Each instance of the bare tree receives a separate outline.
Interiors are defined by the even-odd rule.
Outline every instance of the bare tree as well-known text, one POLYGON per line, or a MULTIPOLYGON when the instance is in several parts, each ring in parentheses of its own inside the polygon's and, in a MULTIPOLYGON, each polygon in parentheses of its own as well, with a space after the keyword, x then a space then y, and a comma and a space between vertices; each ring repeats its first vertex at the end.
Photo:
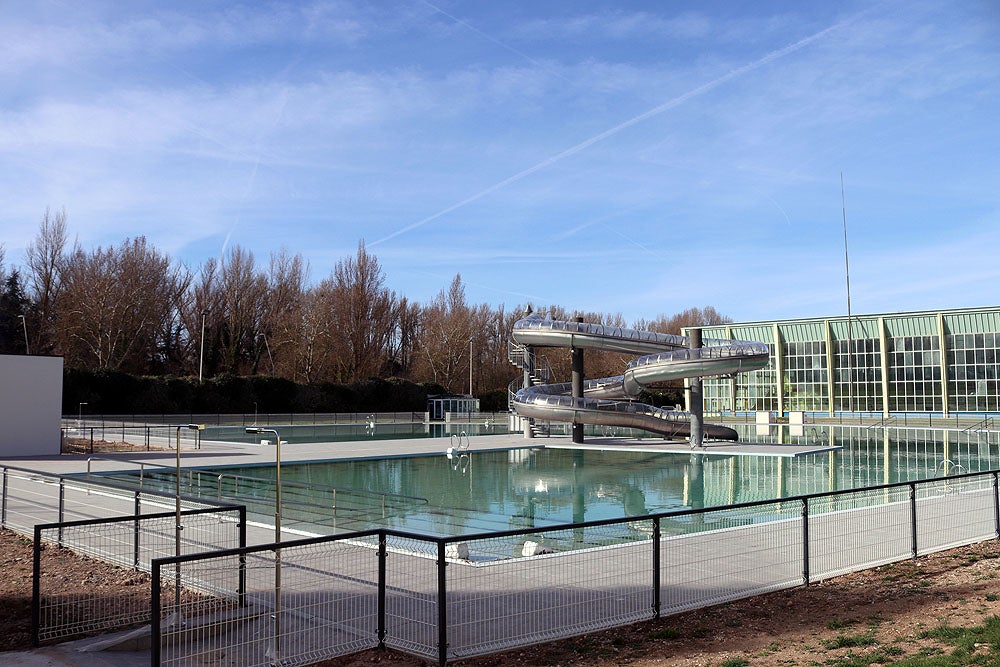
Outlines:
POLYGON ((171 265, 170 259, 149 246, 143 236, 123 242, 120 248, 110 247, 87 253, 78 248, 64 261, 60 274, 60 288, 54 303, 59 335, 56 340, 69 365, 91 368, 118 369, 134 373, 148 373, 163 362, 164 336, 175 320, 180 297, 187 287, 185 273, 171 265))
POLYGON ((255 356, 256 337, 262 330, 262 324, 267 308, 267 279, 256 267, 253 253, 237 245, 232 247, 225 257, 217 279, 213 284, 218 292, 214 299, 218 304, 218 309, 212 311, 212 318, 216 328, 222 370, 236 374, 244 373, 251 370, 255 356))
POLYGON ((460 393, 467 385, 469 362, 469 342, 473 332, 472 311, 465 301, 465 290, 461 280, 461 274, 456 274, 447 291, 442 290, 432 303, 424 309, 423 324, 420 331, 419 350, 419 371, 422 376, 446 388, 449 392, 460 393))
POLYGON ((31 347, 38 352, 51 352, 55 336, 54 305, 60 289, 62 268, 65 262, 67 241, 67 221, 65 209, 53 214, 47 208, 39 226, 39 231, 34 241, 26 248, 27 280, 29 296, 36 306, 36 315, 33 327, 35 334, 31 347))
POLYGON ((300 323, 302 319, 305 293, 306 264, 301 255, 291 255, 284 249, 276 255, 272 253, 268 277, 266 307, 262 330, 255 340, 262 341, 263 345, 258 344, 255 366, 261 363, 261 347, 266 354, 269 371, 280 376, 293 377, 295 373, 295 349, 300 333, 300 323))
POLYGON ((348 382, 380 375, 389 367, 393 339, 396 329, 396 295, 384 287, 384 277, 376 256, 368 254, 363 241, 359 243, 356 257, 343 260, 336 264, 330 284, 333 307, 330 325, 337 343, 335 380, 342 382, 348 382))
POLYGON ((635 328, 650 331, 680 335, 683 327, 708 326, 729 323, 733 321, 730 317, 722 315, 713 306, 707 306, 703 309, 693 307, 668 317, 661 315, 651 321, 641 320, 635 323, 635 328))
POLYGON ((422 310, 419 304, 408 301, 405 297, 400 297, 396 307, 396 330, 392 341, 391 355, 394 374, 408 378, 412 377, 413 365, 416 346, 422 318, 422 310))
POLYGON ((331 287, 328 281, 323 281, 320 285, 306 290, 303 296, 295 331, 295 343, 293 349, 293 379, 306 384, 328 379, 332 376, 331 362, 332 352, 332 337, 330 333, 331 304, 331 287))

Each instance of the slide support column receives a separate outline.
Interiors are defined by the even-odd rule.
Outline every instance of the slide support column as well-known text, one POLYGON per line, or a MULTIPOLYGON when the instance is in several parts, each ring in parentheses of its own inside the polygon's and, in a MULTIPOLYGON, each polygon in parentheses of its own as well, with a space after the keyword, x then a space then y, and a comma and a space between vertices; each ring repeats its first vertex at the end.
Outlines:
MULTIPOLYGON (((704 407, 702 385, 702 380, 700 376, 690 377, 690 445, 691 449, 703 447, 703 427, 704 419, 703 415, 704 407)), ((699 328, 689 329, 689 349, 693 352, 702 347, 702 330, 699 328)))

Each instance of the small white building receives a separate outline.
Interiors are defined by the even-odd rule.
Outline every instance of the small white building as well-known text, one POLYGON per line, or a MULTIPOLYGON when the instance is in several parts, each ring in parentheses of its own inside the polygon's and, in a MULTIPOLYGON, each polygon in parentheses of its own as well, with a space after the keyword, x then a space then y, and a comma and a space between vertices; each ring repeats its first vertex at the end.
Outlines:
POLYGON ((16 355, 0 355, 0 458, 31 456, 58 455, 61 449, 61 418, 63 379, 63 357, 16 355))
POLYGON ((450 412, 453 415, 474 415, 479 413, 480 400, 471 396, 445 395, 428 396, 427 405, 427 411, 431 420, 445 420, 450 412))

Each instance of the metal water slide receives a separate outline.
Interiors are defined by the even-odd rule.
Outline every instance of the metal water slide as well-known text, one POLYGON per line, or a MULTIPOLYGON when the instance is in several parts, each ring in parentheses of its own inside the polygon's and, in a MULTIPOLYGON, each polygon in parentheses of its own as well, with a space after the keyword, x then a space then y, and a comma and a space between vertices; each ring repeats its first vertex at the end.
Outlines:
MULTIPOLYGON (((513 342, 523 349, 550 347, 588 349, 644 355, 630 361, 622 375, 585 381, 582 398, 573 397, 571 383, 541 384, 522 388, 513 396, 512 407, 522 417, 564 422, 637 428, 671 437, 690 435, 690 413, 654 407, 632 400, 649 386, 666 381, 693 377, 726 375, 763 368, 769 361, 768 345, 758 342, 715 339, 703 339, 701 348, 690 349, 688 337, 587 323, 552 320, 533 313, 516 322, 512 332, 513 342)), ((704 437, 721 440, 737 440, 737 431, 721 425, 705 424, 703 430, 704 437)))

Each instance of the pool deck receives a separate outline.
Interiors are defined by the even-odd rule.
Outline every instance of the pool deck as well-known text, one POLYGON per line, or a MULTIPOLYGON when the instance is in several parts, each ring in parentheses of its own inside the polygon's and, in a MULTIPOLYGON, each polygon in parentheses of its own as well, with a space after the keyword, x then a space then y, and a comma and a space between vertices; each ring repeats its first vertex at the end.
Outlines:
MULTIPOLYGON (((715 456, 770 456, 793 457, 832 451, 840 448, 817 444, 769 444, 730 442, 707 442, 702 448, 691 448, 687 441, 601 437, 588 437, 583 444, 573 444, 567 435, 527 439, 518 433, 511 434, 474 436, 466 440, 469 451, 503 450, 526 448, 580 449, 603 451, 624 451, 653 453, 701 454, 715 456)), ((292 442, 282 444, 281 458, 283 465, 306 461, 326 461, 442 454, 457 442, 448 438, 404 438, 400 439, 376 439, 342 442, 297 444, 292 442)), ((52 474, 87 473, 89 460, 92 472, 132 470, 139 464, 175 468, 176 456, 171 443, 163 442, 160 450, 148 451, 8 458, 0 460, 0 465, 25 468, 52 474)), ((253 445, 237 443, 204 441, 199 449, 192 448, 189 442, 181 442, 181 467, 188 468, 273 465, 276 453, 273 445, 253 445)))
POLYGON ((550 443, 547 439, 541 439, 547 448, 560 449, 579 449, 605 451, 621 451, 653 453, 697 454, 713 456, 764 456, 795 457, 829 452, 842 449, 842 446, 831 446, 820 443, 812 444, 769 444, 738 442, 714 441, 706 442, 702 447, 692 448, 688 441, 661 441, 650 439, 603 438, 587 438, 583 444, 575 444, 563 438, 551 438, 557 442, 550 443))

